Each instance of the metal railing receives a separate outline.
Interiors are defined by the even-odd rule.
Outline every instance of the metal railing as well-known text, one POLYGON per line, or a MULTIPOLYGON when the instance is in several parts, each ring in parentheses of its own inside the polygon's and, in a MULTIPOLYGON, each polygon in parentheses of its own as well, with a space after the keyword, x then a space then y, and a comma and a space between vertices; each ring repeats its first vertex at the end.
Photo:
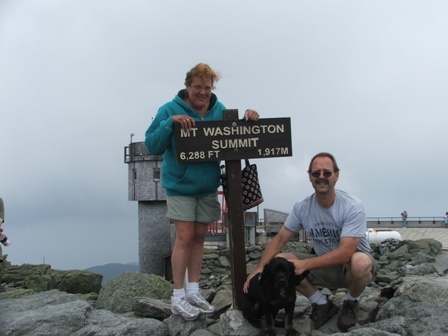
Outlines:
MULTIPOLYGON (((421 216, 417 217, 407 217, 407 222, 416 222, 420 223, 427 222, 431 222, 434 224, 438 222, 444 221, 444 217, 442 216, 421 216)), ((375 221, 379 224, 384 224, 388 223, 392 224, 397 223, 401 223, 402 221, 402 217, 395 217, 367 217, 367 221, 370 222, 375 222, 375 221)))
POLYGON ((220 198, 221 208, 221 220, 216 222, 214 222, 209 225, 208 234, 209 235, 221 234, 225 234, 227 230, 227 224, 226 222, 228 210, 226 201, 222 191, 218 191, 218 197, 220 198))
MULTIPOLYGON (((443 216, 417 216, 413 217, 407 217, 407 227, 414 228, 430 228, 445 227, 445 220, 443 216)), ((397 216, 395 217, 367 217, 367 228, 399 228, 402 224, 402 217, 397 216)), ((228 209, 221 191, 220 195, 222 198, 222 220, 211 224, 209 228, 208 236, 219 235, 225 235, 227 229, 226 216, 228 209)), ((267 229, 263 219, 259 219, 258 223, 256 226, 257 229, 267 229)), ((299 236, 301 240, 307 241, 310 239, 302 231, 299 236)), ((209 237, 210 240, 213 240, 213 237, 209 237)))

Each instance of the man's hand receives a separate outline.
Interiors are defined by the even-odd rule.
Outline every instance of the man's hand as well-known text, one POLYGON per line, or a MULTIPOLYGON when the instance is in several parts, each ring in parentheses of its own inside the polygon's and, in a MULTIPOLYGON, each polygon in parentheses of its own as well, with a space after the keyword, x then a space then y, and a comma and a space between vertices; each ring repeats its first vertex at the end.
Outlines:
POLYGON ((298 275, 304 274, 304 273, 308 271, 305 264, 306 264, 306 259, 304 260, 300 260, 296 258, 290 258, 292 259, 288 259, 288 261, 294 264, 295 270, 295 274, 298 275))
POLYGON ((249 285, 250 282, 253 277, 262 272, 262 270, 256 269, 248 276, 244 284, 243 288, 243 292, 247 294, 248 293, 249 285))

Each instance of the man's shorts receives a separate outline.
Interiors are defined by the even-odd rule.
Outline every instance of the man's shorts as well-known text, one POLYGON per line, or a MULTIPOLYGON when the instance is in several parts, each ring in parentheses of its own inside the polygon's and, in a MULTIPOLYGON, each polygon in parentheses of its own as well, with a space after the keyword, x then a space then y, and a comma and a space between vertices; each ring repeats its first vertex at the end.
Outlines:
MULTIPOLYGON (((341 265, 336 267, 324 269, 315 270, 311 270, 307 277, 311 284, 315 286, 319 286, 324 287, 329 289, 348 288, 345 275, 346 271, 345 265, 341 265)), ((370 253, 366 253, 361 251, 361 253, 365 253, 369 257, 372 262, 372 279, 374 278, 377 272, 378 268, 377 262, 370 253)), ((300 259, 308 259, 313 258, 318 256, 314 254, 310 254, 296 253, 296 256, 300 259)))
POLYGON ((210 223, 215 222, 221 219, 221 215, 220 202, 219 204, 217 193, 213 193, 201 198, 188 197, 184 196, 167 196, 167 217, 173 220, 193 222, 210 223))

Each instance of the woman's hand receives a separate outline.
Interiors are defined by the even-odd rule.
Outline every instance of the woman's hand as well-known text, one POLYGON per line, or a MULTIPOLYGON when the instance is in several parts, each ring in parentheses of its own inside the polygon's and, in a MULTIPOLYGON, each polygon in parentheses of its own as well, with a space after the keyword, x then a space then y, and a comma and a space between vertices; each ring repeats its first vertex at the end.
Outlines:
POLYGON ((180 124, 182 128, 182 129, 187 130, 195 126, 195 122, 194 119, 186 115, 176 115, 172 116, 172 118, 173 121, 180 124))
POLYGON ((247 121, 257 121, 259 119, 259 115, 257 111, 249 109, 248 108, 245 112, 244 120, 245 119, 247 121))

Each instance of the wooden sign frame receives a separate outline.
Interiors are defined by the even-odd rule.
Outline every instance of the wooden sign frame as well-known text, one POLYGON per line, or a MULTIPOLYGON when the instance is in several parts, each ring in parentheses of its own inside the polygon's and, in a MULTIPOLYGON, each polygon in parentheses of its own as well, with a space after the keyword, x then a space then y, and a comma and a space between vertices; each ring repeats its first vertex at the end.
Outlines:
POLYGON ((238 120, 238 109, 223 110, 223 121, 197 122, 194 128, 187 131, 181 129, 179 123, 175 124, 176 145, 178 162, 225 161, 228 186, 228 194, 226 198, 229 212, 229 221, 228 225, 233 304, 236 309, 240 309, 243 299, 243 286, 247 276, 245 252, 244 210, 241 198, 242 192, 241 159, 258 158, 267 158, 292 156, 291 133, 291 127, 290 118, 270 118, 253 121, 238 120))

